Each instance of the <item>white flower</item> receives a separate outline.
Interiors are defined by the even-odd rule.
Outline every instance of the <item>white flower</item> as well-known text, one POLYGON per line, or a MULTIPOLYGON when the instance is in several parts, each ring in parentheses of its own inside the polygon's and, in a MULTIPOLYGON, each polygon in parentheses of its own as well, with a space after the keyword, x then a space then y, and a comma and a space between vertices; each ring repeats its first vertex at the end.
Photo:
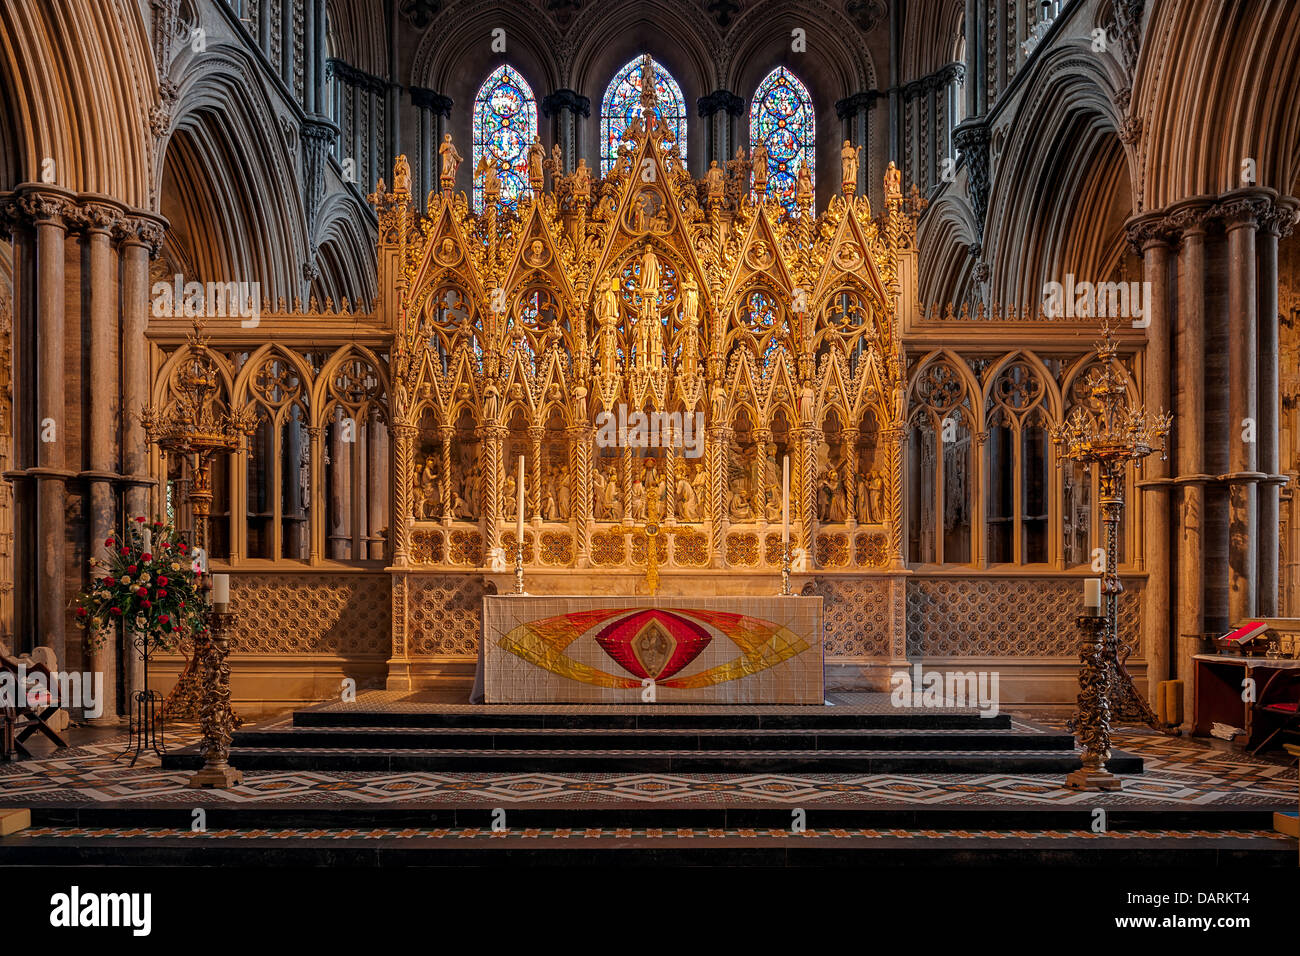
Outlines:
POLYGON ((179 570, 180 566, 178 562, 173 561, 170 565, 170 569, 174 571, 179 570))
POLYGON ((141 583, 147 583, 150 579, 150 575, 147 573, 145 573, 140 576, 141 583))
POLYGON ((129 576, 125 575, 118 580, 124 585, 131 585, 131 579, 129 576))

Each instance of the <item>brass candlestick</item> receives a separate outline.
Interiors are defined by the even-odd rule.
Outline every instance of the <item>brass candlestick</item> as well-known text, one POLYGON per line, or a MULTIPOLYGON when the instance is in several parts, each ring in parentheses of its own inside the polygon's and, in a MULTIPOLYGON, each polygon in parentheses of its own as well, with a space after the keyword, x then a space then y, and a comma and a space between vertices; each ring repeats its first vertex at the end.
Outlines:
POLYGON ((1104 768, 1110 756, 1110 716, 1111 672, 1106 661, 1106 642, 1107 620, 1102 614, 1080 616, 1075 619, 1082 633, 1080 644, 1079 705, 1079 741, 1084 750, 1082 759, 1083 767, 1066 776, 1066 787, 1086 791, 1111 791, 1121 789, 1122 782, 1104 768))
POLYGON ((1105 533, 1106 562, 1102 573, 1105 610, 1101 655, 1107 678, 1086 689, 1084 679, 1090 679, 1087 665, 1081 671, 1080 711, 1070 723, 1082 742, 1102 733, 1096 722, 1102 712, 1108 719, 1114 694, 1116 717, 1127 712, 1162 731, 1154 712, 1137 689, 1119 657, 1118 598, 1124 589, 1118 573, 1118 535, 1124 504, 1123 487, 1125 466, 1131 461, 1140 468, 1141 461, 1159 447, 1162 461, 1167 457, 1165 448, 1172 421, 1168 413, 1149 414, 1143 406, 1129 405, 1126 383, 1116 368, 1118 346, 1108 322, 1102 321, 1103 340, 1096 345, 1100 364, 1089 371, 1085 383, 1087 397, 1074 408, 1064 423, 1053 431, 1053 440, 1059 450, 1058 467, 1068 460, 1090 465, 1096 469, 1105 533), (1083 708, 1084 691, 1100 693, 1105 707, 1083 708))
POLYGON ((516 550, 515 573, 515 594, 522 595, 525 593, 524 586, 524 546, 521 539, 517 544, 516 550))
POLYGON ((784 596, 791 596, 792 594, 790 579, 791 567, 791 553, 788 541, 784 541, 782 548, 782 587, 781 594, 784 596))
POLYGON ((195 657, 202 655, 202 683, 201 724, 205 764, 188 782, 190 788, 229 788, 243 784, 242 773, 228 765, 233 717, 230 701, 229 634, 238 616, 230 611, 215 610, 210 614, 208 629, 196 639, 195 657))

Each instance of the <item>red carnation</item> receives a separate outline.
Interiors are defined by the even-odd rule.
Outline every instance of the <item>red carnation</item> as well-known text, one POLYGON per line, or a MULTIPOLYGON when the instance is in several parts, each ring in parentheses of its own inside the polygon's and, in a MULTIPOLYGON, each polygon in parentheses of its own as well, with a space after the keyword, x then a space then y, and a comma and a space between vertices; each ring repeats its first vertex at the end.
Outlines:
POLYGON ((136 522, 142 524, 146 522, 146 518, 143 516, 137 516, 135 519, 136 522))
POLYGON ((113 538, 108 538, 105 542, 105 547, 110 548, 114 546, 115 542, 113 538))
POLYGON ((124 547, 120 551, 120 555, 125 556, 130 553, 129 548, 124 547))
POLYGON ((149 563, 152 559, 152 555, 148 553, 142 554, 142 561, 149 563))
POLYGON ((119 607, 114 606, 109 609, 111 614, 120 616, 122 612, 119 607))
POLYGON ((174 632, 178 631, 179 627, 177 625, 173 625, 171 629, 174 632))
POLYGON ((178 546, 179 550, 183 553, 187 550, 187 546, 184 542, 180 542, 178 546))
POLYGON ((143 586, 137 589, 137 594, 142 597, 147 597, 148 593, 147 588, 143 586))
POLYGON ((136 565, 133 564, 128 566, 128 573, 134 574, 137 572, 138 568, 136 565))
POLYGON ((185 607, 185 603, 186 602, 182 601, 178 603, 180 608, 184 608, 185 607))
POLYGON ((163 586, 167 586, 169 579, 165 576, 160 576, 157 580, 158 585, 163 586))
POLYGON ((164 625, 168 623, 170 619, 168 615, 164 614, 159 616, 159 622, 164 625))
POLYGON ((142 601, 142 606, 147 609, 153 607, 152 603, 148 600, 142 601))
POLYGON ((85 607, 77 607, 77 614, 80 618, 86 616, 87 612, 85 607))
POLYGON ((107 586, 113 586, 116 582, 114 578, 110 576, 106 576, 106 577, 102 579, 102 583, 107 586))
POLYGON ((157 596, 161 598, 167 595, 166 589, 158 589, 157 596))
POLYGON ((159 520, 155 520, 154 522, 154 526, 157 527, 161 527, 163 523, 159 520))

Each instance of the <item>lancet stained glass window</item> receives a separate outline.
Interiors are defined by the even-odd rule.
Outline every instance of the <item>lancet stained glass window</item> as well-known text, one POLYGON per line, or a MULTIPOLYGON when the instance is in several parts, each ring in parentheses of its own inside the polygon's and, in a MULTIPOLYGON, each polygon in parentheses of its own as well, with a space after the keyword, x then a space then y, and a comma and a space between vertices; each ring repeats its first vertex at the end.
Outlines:
POLYGON ((797 177, 800 166, 804 164, 815 183, 815 119, 810 95, 800 80, 784 67, 777 67, 762 80, 754 93, 750 113, 750 142, 751 150, 761 142, 768 151, 768 194, 777 199, 791 214, 797 210, 796 201, 797 177))
MULTIPOLYGON (((473 117, 473 167, 477 172, 482 161, 489 155, 494 158, 501 184, 500 202, 506 206, 515 208, 519 196, 527 187, 527 150, 537 132, 537 103, 531 88, 518 72, 507 64, 495 70, 479 89, 475 99, 473 117)), ((474 210, 482 211, 484 202, 484 176, 475 175, 473 197, 474 210)))
MULTIPOLYGON (((639 56, 620 69, 607 88, 602 101, 601 116, 601 174, 606 176, 615 163, 624 132, 632 120, 641 116, 642 67, 643 58, 639 56)), ((677 147, 684 161, 686 157, 686 116, 685 99, 680 87, 663 66, 651 59, 654 86, 657 98, 657 115, 663 118, 675 134, 677 147)))

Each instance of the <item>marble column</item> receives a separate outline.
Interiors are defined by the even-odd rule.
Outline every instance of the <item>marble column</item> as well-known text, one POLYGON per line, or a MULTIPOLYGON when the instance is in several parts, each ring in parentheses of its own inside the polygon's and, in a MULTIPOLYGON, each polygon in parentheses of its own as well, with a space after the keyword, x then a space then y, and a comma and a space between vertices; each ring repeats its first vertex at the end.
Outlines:
POLYGON ((707 171, 710 161, 715 160, 723 168, 739 143, 733 141, 732 129, 735 118, 743 115, 745 107, 744 100, 728 90, 720 89, 696 101, 698 115, 707 121, 706 134, 706 148, 703 154, 702 169, 707 171))
POLYGON ((1258 469, 1268 476, 1259 489, 1258 598, 1258 614, 1265 617, 1279 617, 1280 503, 1281 482, 1279 448, 1279 433, 1281 424, 1279 358, 1278 241, 1283 233, 1289 233, 1294 210, 1274 205, 1261 220, 1256 239, 1258 263, 1258 375, 1259 395, 1258 418, 1258 469))
POLYGON ((1229 619, 1233 625, 1257 614, 1258 578, 1257 448, 1261 437, 1257 411, 1258 385, 1256 257, 1255 234, 1262 205, 1254 196, 1227 200, 1224 213, 1228 244, 1228 393, 1229 415, 1227 441, 1230 478, 1229 498, 1230 518, 1229 547, 1229 619))
MULTIPOLYGON (((553 143, 559 143, 565 172, 571 171, 576 167, 578 159, 582 154, 581 150, 579 117, 589 118, 591 109, 589 98, 569 89, 560 89, 549 94, 541 100, 542 115, 553 119, 553 143)), ((594 168, 599 169, 598 161, 594 168)))
POLYGON ((51 646, 61 667, 67 665, 66 606, 69 597, 65 571, 65 539, 67 531, 65 509, 67 466, 70 458, 66 445, 65 327, 65 243, 70 200, 64 196, 51 191, 25 194, 19 202, 34 227, 36 252, 35 367, 35 438, 36 520, 34 530, 37 557, 35 583, 39 597, 35 605, 35 643, 51 646))
MULTIPOLYGON (((1148 662, 1149 687, 1170 677, 1171 567, 1170 538, 1170 463, 1156 454, 1145 460, 1139 483, 1142 520, 1143 565, 1147 578, 1143 593, 1144 606, 1142 647, 1148 662)), ((1143 258, 1143 281, 1149 284, 1145 315, 1147 343, 1143 371, 1143 401, 1152 414, 1172 409, 1170 386, 1172 327, 1170 304, 1173 292, 1170 282, 1172 254, 1166 225, 1162 217, 1140 223, 1130 231, 1130 243, 1143 258)))
MULTIPOLYGON (((114 481, 118 468, 116 424, 120 413, 119 400, 117 258, 110 239, 120 211, 106 204, 89 204, 76 211, 77 224, 84 230, 88 253, 89 338, 88 349, 88 406, 86 410, 88 441, 89 553, 95 557, 105 555, 103 542, 113 534, 117 525, 114 481)), ((94 724, 117 723, 116 687, 117 683, 116 652, 111 642, 88 649, 87 670, 102 674, 107 697, 100 717, 87 719, 94 724)))
MULTIPOLYGON (((164 237, 164 225, 156 220, 137 214, 118 224, 121 297, 121 384, 122 392, 121 441, 122 470, 128 480, 124 518, 162 512, 161 504, 151 500, 157 486, 150 476, 150 455, 147 437, 138 413, 150 402, 150 356, 146 330, 150 314, 150 260, 157 255, 164 237)), ((122 688, 128 701, 136 691, 143 689, 144 673, 143 664, 128 633, 124 633, 122 652, 125 674, 122 688)))
POLYGON ((1201 635, 1204 629, 1203 522, 1205 504, 1204 443, 1205 405, 1203 384, 1205 372, 1205 209, 1186 206, 1171 213, 1171 222, 1183 233, 1178 255, 1178 311, 1175 361, 1176 365, 1175 422, 1173 433, 1178 484, 1181 488, 1178 539, 1176 619, 1179 649, 1176 674, 1184 683, 1184 726, 1190 725, 1193 715, 1193 655, 1200 652, 1201 635))

